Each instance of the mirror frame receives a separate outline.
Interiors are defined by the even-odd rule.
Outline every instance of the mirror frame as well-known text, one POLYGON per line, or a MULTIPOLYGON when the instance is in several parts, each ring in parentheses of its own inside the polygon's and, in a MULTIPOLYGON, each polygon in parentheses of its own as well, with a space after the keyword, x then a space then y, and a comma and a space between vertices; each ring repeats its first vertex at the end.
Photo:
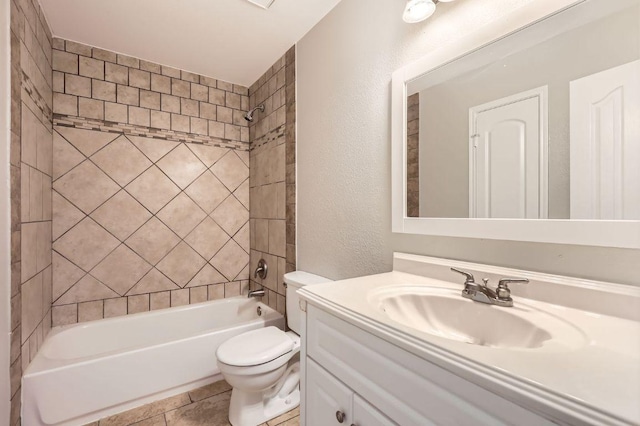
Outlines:
POLYGON ((605 2, 610 0, 537 0, 515 10, 472 33, 437 50, 418 60, 395 71, 392 76, 392 97, 391 114, 392 138, 392 232, 439 236, 580 245, 640 249, 640 221, 577 220, 485 219, 451 218, 419 218, 407 217, 406 141, 407 97, 406 83, 420 76, 497 42, 506 37, 580 4, 598 1, 605 2))

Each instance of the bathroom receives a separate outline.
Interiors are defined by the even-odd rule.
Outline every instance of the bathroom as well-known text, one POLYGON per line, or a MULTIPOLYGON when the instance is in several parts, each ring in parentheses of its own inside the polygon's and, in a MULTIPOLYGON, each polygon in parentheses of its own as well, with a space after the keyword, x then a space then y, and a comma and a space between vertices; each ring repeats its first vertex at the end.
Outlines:
MULTIPOLYGON (((0 286, 0 424, 118 424, 201 425, 453 424, 640 424, 640 387, 640 279, 640 206, 636 160, 640 155, 637 118, 627 119, 623 162, 613 166, 626 183, 626 214, 597 218, 576 214, 573 172, 587 167, 589 150, 571 151, 568 133, 574 135, 573 96, 588 76, 640 60, 640 8, 637 0, 352 0, 160 1, 0 0, 0 129, 1 137, 0 286), (523 214, 509 196, 493 218, 483 204, 484 174, 470 172, 469 139, 483 132, 466 124, 487 110, 487 104, 519 94, 549 108, 536 107, 539 148, 526 177, 536 190, 526 194, 523 214), (491 329, 535 323, 528 340, 508 339, 483 346, 457 343, 412 330, 408 313, 428 308, 445 316, 462 303, 491 329), (269 389, 274 390, 269 413, 250 414, 233 379, 242 366, 230 344, 249 340, 267 351, 285 349, 269 389), (579 379, 583 390, 546 380, 522 367, 541 363, 583 365, 598 370, 613 359, 621 369, 579 379), (439 305, 424 305, 376 286, 430 286, 440 282, 439 305), (404 383, 396 393, 361 378, 348 353, 349 342, 361 341, 361 367, 388 372, 381 383, 404 383), (527 278, 528 284, 508 282, 515 308, 478 303, 503 278, 527 278), (494 73, 502 84, 489 98, 466 92, 494 73), (440 403, 429 418, 409 392, 413 385, 440 403), (521 88, 500 71, 534 69, 535 80, 521 88), (411 143, 424 139, 445 141, 454 128, 462 148, 411 143), (565 61, 558 46, 566 43, 584 56, 565 61), (378 369, 363 348, 374 348, 386 358, 378 369), (536 345, 566 358, 536 358, 536 345), (473 372, 464 361, 477 358, 490 367, 473 372), (435 101, 442 92, 462 114, 435 101), (364 304, 372 300, 384 307, 386 317, 364 304), (565 349, 554 352, 554 339, 563 339, 565 349), (579 43, 568 39, 569 28, 579 35, 579 43), (452 267, 474 275, 465 277, 450 271, 452 267), (522 347, 500 352, 508 342, 522 347), (519 61, 513 49, 527 50, 519 61), (606 336, 626 335, 625 343, 606 336), (559 85, 566 105, 558 103, 559 85), (474 285, 486 276, 488 286, 474 285)), ((638 72, 631 71, 624 105, 639 106, 638 72)), ((519 162, 499 166, 497 182, 509 182, 519 162)), ((477 329, 485 342, 499 337, 477 329)))

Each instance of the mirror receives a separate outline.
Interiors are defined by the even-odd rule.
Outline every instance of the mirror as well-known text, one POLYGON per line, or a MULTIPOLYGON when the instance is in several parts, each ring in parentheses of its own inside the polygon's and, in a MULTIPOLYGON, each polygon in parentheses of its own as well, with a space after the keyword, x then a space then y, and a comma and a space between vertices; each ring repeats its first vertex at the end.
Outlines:
POLYGON ((617 220, 640 220, 640 10, 638 1, 605 1, 586 2, 534 26, 406 82, 407 136, 407 217, 617 220))
POLYGON ((640 248, 640 0, 542 0, 523 7, 500 20, 393 73, 392 130, 393 232, 640 248))

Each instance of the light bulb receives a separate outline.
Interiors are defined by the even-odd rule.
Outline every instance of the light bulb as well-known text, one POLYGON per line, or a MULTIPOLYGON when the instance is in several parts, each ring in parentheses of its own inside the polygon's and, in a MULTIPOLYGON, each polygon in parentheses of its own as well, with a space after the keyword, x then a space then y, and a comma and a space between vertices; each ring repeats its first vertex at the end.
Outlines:
POLYGON ((432 15, 435 11, 436 7, 435 3, 431 0, 408 0, 405 10, 403 14, 403 20, 408 23, 415 23, 420 22, 426 19, 432 15))

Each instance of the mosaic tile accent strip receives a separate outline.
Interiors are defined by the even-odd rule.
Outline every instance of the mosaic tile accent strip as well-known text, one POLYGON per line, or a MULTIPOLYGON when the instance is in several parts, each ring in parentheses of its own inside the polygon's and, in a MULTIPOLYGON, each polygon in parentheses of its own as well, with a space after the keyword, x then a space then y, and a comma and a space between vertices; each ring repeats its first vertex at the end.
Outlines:
POLYGON ((176 142, 180 142, 200 144, 243 151, 248 151, 250 146, 248 142, 235 141, 226 139, 222 139, 190 133, 181 132, 156 128, 111 122, 103 120, 69 116, 58 114, 53 114, 53 124, 57 126, 71 127, 81 129, 92 130, 129 135, 130 136, 146 137, 176 142))
POLYGON ((58 165, 53 183, 53 260, 52 321, 54 326, 105 318, 240 295, 248 289, 249 238, 248 181, 248 152, 209 144, 188 143, 142 136, 138 133, 117 132, 112 129, 78 127, 55 124, 54 129, 54 163, 58 165))

